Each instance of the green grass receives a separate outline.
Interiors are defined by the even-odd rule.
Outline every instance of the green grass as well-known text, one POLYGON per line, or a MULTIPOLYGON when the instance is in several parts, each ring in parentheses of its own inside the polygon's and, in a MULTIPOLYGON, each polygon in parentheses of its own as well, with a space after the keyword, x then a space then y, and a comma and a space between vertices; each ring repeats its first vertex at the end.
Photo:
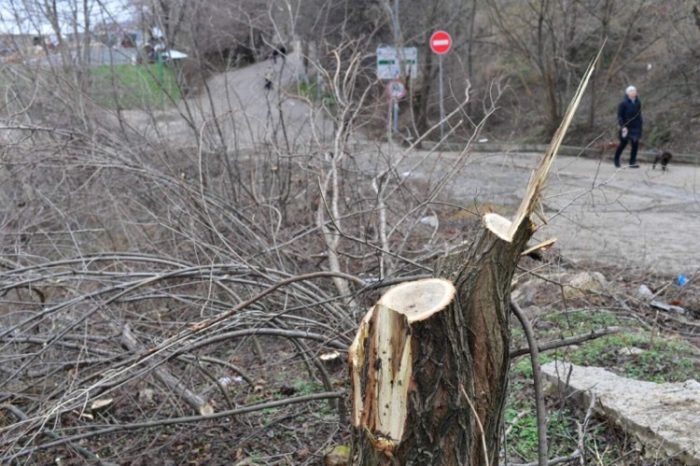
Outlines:
MULTIPOLYGON (((700 351, 687 341, 679 337, 655 335, 640 328, 636 331, 610 335, 573 346, 543 353, 540 357, 542 365, 555 359, 567 361, 580 365, 606 367, 621 375, 640 380, 659 382, 673 382, 684 381, 691 378, 700 379, 700 351), (632 348, 644 351, 638 354, 623 351, 632 348)), ((542 343, 573 335, 587 334, 592 331, 615 326, 634 327, 635 323, 606 310, 578 309, 566 312, 554 313, 540 317, 549 325, 536 331, 538 340, 542 343)), ((512 368, 514 375, 530 378, 532 374, 529 357, 525 356, 515 360, 512 368)), ((522 331, 519 326, 514 326, 512 332, 514 347, 526 346, 526 342, 522 331)))
POLYGON ((569 312, 553 314, 545 317, 545 320, 555 324, 563 329, 577 333, 581 333, 602 327, 623 325, 619 318, 608 311, 574 310, 569 312))
POLYGON ((335 97, 331 92, 324 90, 319 94, 318 87, 315 83, 303 82, 303 81, 294 86, 296 88, 291 90, 293 94, 295 89, 297 95, 312 101, 320 100, 321 104, 327 107, 332 107, 335 103, 335 97))
MULTIPOLYGON (((654 337, 649 333, 641 330, 639 332, 615 334, 583 343, 577 346, 543 354, 541 358, 542 365, 554 359, 565 360, 578 365, 605 367, 621 375, 639 380, 658 382, 678 382, 693 378, 700 379, 700 352, 687 342, 680 338, 658 336, 654 337), (639 354, 631 354, 623 350, 635 347, 644 351, 639 354)), ((629 324, 608 311, 577 310, 569 312, 553 314, 543 318, 557 327, 544 332, 538 332, 539 341, 555 340, 562 335, 584 334, 593 330, 613 326, 624 326, 629 324)), ((526 357, 518 360, 513 368, 516 375, 531 377, 530 359, 526 357)), ((518 343, 522 343, 522 335, 516 335, 518 343)))
MULTIPOLYGON (((594 366, 607 368, 620 375, 639 380, 653 381, 658 383, 669 382, 681 382, 691 379, 700 379, 700 357, 697 350, 688 343, 680 339, 657 337, 653 338, 647 333, 623 333, 603 337, 583 344, 573 349, 546 352, 540 355, 540 364, 545 364, 554 360, 562 360, 583 366, 594 366), (631 354, 623 350, 633 348, 644 350, 641 354, 631 354)), ((532 377, 531 362, 529 356, 523 356, 516 361, 511 370, 514 376, 528 379, 532 377)))
MULTIPOLYGON (((529 380, 533 378, 532 363, 529 354, 518 358, 517 362, 512 367, 512 371, 514 375, 525 378, 529 380)), ((557 358, 555 352, 547 352, 540 354, 539 360, 541 365, 554 361, 556 359, 561 359, 561 356, 557 358)))
POLYGON ((578 365, 612 367, 622 375, 635 379, 651 381, 659 383, 666 382, 680 382, 690 379, 700 379, 700 360, 695 349, 687 342, 681 339, 656 337, 652 339, 649 334, 641 333, 623 334, 607 336, 587 343, 575 351, 568 354, 566 359, 578 365), (626 354, 623 350, 627 348, 637 348, 645 351, 640 354, 626 354))
POLYGON ((125 109, 140 108, 160 108, 170 106, 173 102, 178 102, 181 96, 175 72, 171 67, 154 64, 146 65, 106 65, 95 67, 92 71, 92 88, 93 98, 100 104, 109 108, 121 108, 125 109))
POLYGON ((310 395, 322 391, 324 387, 320 384, 314 381, 310 381, 305 379, 298 379, 293 382, 293 386, 296 390, 299 396, 310 395))
MULTIPOLYGON (((537 425, 537 420, 534 410, 534 406, 528 406, 516 402, 517 407, 512 404, 506 408, 505 417, 507 425, 512 426, 508 439, 508 449, 510 453, 527 460, 535 458, 538 450, 537 425), (527 410, 527 414, 522 414, 523 410, 527 410)), ((572 439, 572 432, 576 431, 575 417, 567 410, 550 412, 551 416, 548 423, 547 435, 550 443, 550 453, 554 456, 571 451, 576 447, 575 443, 572 439)))

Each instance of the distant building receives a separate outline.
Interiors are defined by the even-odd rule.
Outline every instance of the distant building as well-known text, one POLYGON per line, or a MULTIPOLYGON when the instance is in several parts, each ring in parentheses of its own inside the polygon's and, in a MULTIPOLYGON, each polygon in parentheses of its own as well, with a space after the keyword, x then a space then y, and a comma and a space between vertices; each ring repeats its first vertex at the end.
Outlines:
POLYGON ((0 34, 0 62, 35 64, 41 66, 66 66, 66 61, 91 66, 136 64, 141 63, 156 63, 159 59, 166 63, 181 60, 187 57, 185 53, 169 49, 166 41, 158 27, 149 32, 149 37, 147 41, 143 32, 124 28, 118 24, 97 24, 88 38, 84 33, 62 35, 60 54, 57 38, 53 39, 49 36, 26 34, 0 34), (85 48, 87 42, 89 47, 85 48))

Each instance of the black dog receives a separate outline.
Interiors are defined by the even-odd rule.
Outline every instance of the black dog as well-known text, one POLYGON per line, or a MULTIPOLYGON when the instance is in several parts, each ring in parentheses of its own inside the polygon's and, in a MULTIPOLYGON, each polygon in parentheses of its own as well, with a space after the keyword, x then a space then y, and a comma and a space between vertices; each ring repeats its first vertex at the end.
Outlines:
POLYGON ((670 152, 664 151, 665 152, 660 152, 655 155, 655 157, 652 168, 655 169, 657 164, 660 163, 663 171, 667 170, 667 166, 672 158, 672 154, 670 152))

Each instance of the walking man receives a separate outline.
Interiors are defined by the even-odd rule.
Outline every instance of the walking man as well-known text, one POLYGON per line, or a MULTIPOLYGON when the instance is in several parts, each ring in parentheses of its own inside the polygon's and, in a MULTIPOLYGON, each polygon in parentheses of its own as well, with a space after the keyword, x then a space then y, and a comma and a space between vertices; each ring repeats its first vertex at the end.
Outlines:
POLYGON ((641 111, 641 102, 637 95, 637 90, 633 85, 626 88, 626 95, 622 102, 618 105, 618 111, 617 115, 619 130, 619 138, 620 142, 615 153, 614 163, 616 167, 620 167, 620 159, 621 155, 628 143, 631 143, 631 153, 629 163, 629 168, 640 168, 636 161, 639 142, 642 135, 642 129, 643 121, 641 111))

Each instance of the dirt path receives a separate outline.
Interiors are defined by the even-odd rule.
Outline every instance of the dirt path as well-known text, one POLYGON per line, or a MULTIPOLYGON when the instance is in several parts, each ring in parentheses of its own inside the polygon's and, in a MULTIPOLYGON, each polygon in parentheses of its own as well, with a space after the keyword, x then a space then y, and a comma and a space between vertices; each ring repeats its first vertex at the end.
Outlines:
MULTIPOLYGON (((615 169, 610 160, 600 164, 596 160, 560 157, 556 162, 545 193, 545 213, 550 222, 535 235, 539 239, 558 238, 557 246, 566 258, 574 261, 593 262, 645 269, 668 274, 683 273, 689 275, 700 271, 700 169, 696 166, 671 165, 669 171, 652 170, 650 165, 644 165, 639 169, 615 169)), ((456 200, 472 199, 506 205, 518 204, 539 154, 474 154, 461 174, 447 187, 449 195, 456 200)), ((440 163, 445 165, 457 155, 448 153, 440 163)))
POLYGON ((132 128, 150 139, 171 144, 180 147, 194 147, 199 136, 209 146, 221 147, 222 138, 228 149, 248 147, 262 143, 271 143, 294 146, 307 143, 314 135, 311 130, 330 131, 332 126, 324 124, 320 115, 312 114, 308 105, 288 93, 303 67, 299 53, 291 52, 285 61, 278 59, 276 64, 268 60, 217 75, 208 80, 206 88, 202 92, 179 103, 176 107, 150 112, 139 110, 129 110, 121 112, 124 118, 132 128), (274 83, 271 90, 264 89, 265 79, 268 75, 274 83), (312 119, 316 121, 315 125, 309 124, 312 119), (280 113, 285 116, 281 120, 280 113))

